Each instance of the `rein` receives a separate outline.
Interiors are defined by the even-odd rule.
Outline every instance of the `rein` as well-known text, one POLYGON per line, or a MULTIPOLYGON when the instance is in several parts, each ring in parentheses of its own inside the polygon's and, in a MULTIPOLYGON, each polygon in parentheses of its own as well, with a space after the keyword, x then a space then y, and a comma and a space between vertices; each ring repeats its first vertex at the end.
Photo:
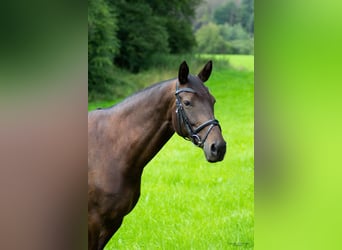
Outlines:
POLYGON ((196 93, 196 91, 191 88, 183 88, 179 89, 179 83, 177 80, 176 86, 176 90, 175 94, 176 98, 176 108, 178 131, 179 133, 184 139, 189 140, 195 145, 202 148, 209 134, 213 128, 213 127, 217 126, 221 129, 220 125, 218 120, 214 119, 209 120, 203 123, 196 128, 192 128, 191 124, 186 114, 179 95, 181 92, 196 93), (203 139, 202 139, 198 133, 207 127, 208 125, 209 127, 203 139), (184 135, 181 131, 181 127, 182 123, 183 123, 187 131, 187 135, 184 135))

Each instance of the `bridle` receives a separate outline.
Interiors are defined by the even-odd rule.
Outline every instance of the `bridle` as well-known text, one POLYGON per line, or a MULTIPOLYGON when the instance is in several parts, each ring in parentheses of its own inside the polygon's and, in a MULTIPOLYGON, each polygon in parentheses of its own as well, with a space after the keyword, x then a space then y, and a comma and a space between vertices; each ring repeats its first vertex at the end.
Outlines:
POLYGON ((177 121, 178 131, 179 135, 188 140, 192 141, 193 144, 199 147, 203 147, 204 144, 209 134, 214 127, 217 126, 221 129, 220 125, 218 120, 214 119, 209 120, 203 123, 196 128, 192 128, 191 124, 186 114, 180 98, 179 94, 183 92, 193 93, 197 92, 191 88, 183 88, 179 89, 179 83, 177 80, 176 86, 176 90, 175 94, 176 98, 176 107, 177 121), (203 139, 202 139, 198 133, 202 130, 207 127, 208 125, 209 127, 203 139), (183 134, 182 131, 182 123, 183 123, 187 131, 187 135, 183 134))

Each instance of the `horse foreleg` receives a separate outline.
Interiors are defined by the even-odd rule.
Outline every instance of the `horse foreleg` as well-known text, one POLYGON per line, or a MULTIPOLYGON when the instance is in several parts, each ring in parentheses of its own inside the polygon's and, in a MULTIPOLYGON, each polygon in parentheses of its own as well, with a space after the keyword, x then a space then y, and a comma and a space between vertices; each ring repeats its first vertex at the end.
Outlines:
POLYGON ((89 215, 88 216, 88 250, 95 250, 99 249, 98 246, 98 241, 101 229, 101 224, 99 221, 98 217, 93 214, 89 215))
POLYGON ((102 250, 114 234, 119 228, 122 224, 123 218, 116 218, 115 221, 110 224, 112 226, 105 227, 104 228, 103 223, 99 223, 99 221, 91 223, 88 227, 88 250, 102 250))
POLYGON ((121 226, 123 219, 124 218, 117 218, 111 225, 111 227, 101 229, 98 240, 98 246, 97 250, 102 250, 114 234, 119 228, 121 226))

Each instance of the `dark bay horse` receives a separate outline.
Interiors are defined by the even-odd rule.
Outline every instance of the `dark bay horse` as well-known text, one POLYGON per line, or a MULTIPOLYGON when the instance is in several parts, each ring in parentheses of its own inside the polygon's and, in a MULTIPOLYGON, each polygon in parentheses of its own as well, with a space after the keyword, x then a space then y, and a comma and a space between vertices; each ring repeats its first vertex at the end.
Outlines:
POLYGON ((118 229, 124 218, 135 206, 140 195, 140 188, 141 178, 144 167, 158 152, 176 131, 181 136, 191 141, 202 149, 208 162, 215 162, 223 160, 226 150, 226 143, 223 139, 219 123, 214 116, 214 107, 215 100, 203 83, 207 81, 212 71, 212 64, 210 60, 197 76, 190 75, 186 62, 182 63, 179 68, 178 78, 158 83, 128 98, 121 103, 110 108, 92 111, 88 115, 88 249, 95 250, 102 249, 118 229))

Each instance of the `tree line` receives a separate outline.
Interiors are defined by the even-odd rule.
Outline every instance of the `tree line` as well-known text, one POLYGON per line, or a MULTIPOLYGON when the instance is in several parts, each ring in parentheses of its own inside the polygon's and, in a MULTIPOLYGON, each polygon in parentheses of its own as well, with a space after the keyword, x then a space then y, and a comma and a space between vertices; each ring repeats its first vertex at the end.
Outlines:
POLYGON ((211 1, 197 0, 88 0, 88 91, 105 92, 107 86, 114 84, 118 85, 122 84, 115 74, 117 69, 122 69, 135 73, 148 68, 152 60, 156 66, 159 60, 168 60, 164 55, 181 54, 194 52, 203 53, 252 53, 251 41, 254 31, 253 0, 224 0, 223 5, 219 6, 206 18, 198 17, 198 8, 201 4, 205 7, 211 1))
POLYGON ((192 21, 195 16, 195 9, 202 0, 184 0, 180 1, 176 0, 88 0, 88 91, 101 91, 107 84, 111 84, 116 81, 114 72, 115 68, 123 68, 133 72, 137 72, 148 67, 147 61, 159 54, 178 54, 188 52, 192 50, 196 44, 195 36, 192 30, 192 21))
POLYGON ((198 51, 204 53, 227 54, 254 54, 254 0, 231 0, 225 1, 214 7, 210 0, 207 0, 205 5, 201 6, 198 11, 198 15, 195 24, 195 31, 198 51))

